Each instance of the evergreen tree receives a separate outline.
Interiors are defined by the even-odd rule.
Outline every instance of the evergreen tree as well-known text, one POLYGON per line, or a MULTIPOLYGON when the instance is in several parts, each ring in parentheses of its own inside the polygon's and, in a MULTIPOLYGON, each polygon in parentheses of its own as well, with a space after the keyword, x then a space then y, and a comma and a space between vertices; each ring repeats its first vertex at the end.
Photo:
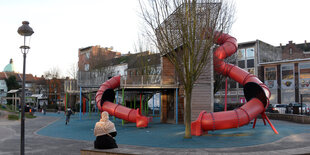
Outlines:
MULTIPOLYGON (((15 76, 9 76, 9 78, 7 79, 5 79, 6 84, 8 88, 8 92, 9 91, 13 89, 18 89, 22 87, 18 84, 18 83, 15 76)), ((12 97, 13 94, 7 94, 7 97, 12 97)), ((8 104, 12 104, 12 100, 8 100, 8 104)))

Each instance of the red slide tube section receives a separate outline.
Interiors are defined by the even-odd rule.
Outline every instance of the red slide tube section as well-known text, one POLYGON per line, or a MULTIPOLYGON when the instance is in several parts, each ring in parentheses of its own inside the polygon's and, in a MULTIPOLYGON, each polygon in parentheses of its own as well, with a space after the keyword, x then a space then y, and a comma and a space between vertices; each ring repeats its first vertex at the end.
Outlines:
POLYGON ((131 109, 121 105, 117 104, 115 104, 109 101, 105 101, 101 107, 101 101, 103 93, 108 89, 114 89, 119 87, 120 85, 120 76, 116 76, 114 77, 113 77, 109 80, 103 83, 96 94, 96 100, 98 109, 102 112, 102 111, 106 111, 111 115, 124 120, 135 123, 138 128, 145 127, 147 127, 148 126, 149 118, 148 118, 139 114, 139 109, 135 110, 136 109, 131 109))
MULTIPOLYGON (((237 51, 237 40, 233 37, 227 34, 221 33, 217 33, 215 42, 220 45, 214 53, 213 62, 214 60, 214 70, 222 75, 227 76, 236 81, 240 84, 244 86, 244 93, 247 103, 241 107, 237 109, 229 111, 225 111, 212 113, 207 113, 206 111, 202 111, 196 121, 192 122, 191 127, 191 134, 196 136, 200 136, 207 133, 207 131, 221 130, 224 129, 237 128, 247 124, 253 119, 257 118, 258 114, 262 114, 263 119, 269 120, 265 114, 265 108, 268 107, 270 95, 270 92, 267 86, 260 81, 257 77, 238 67, 234 65, 225 63, 223 60, 233 54, 237 51)), ((268 122, 277 135, 278 133, 270 121, 268 122)))

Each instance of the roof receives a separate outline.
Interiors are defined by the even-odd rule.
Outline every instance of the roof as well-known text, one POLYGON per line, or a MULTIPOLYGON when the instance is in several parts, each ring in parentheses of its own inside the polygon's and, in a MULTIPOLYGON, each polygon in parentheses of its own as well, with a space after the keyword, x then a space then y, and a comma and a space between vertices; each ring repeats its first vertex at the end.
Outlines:
POLYGON ((4 72, 0 72, 0 80, 8 79, 7 78, 6 73, 4 72))
POLYGON ((12 89, 8 92, 6 93, 15 93, 19 91, 19 89, 12 89))
POLYGON ((305 52, 310 52, 310 43, 308 43, 305 41, 304 43, 298 44, 293 43, 293 41, 289 41, 289 43, 285 45, 279 44, 281 45, 277 47, 283 49, 290 44, 293 44, 298 48, 305 52))
MULTIPOLYGON (((10 77, 11 76, 15 76, 17 82, 21 82, 23 77, 23 75, 19 73, 11 72, 0 72, 0 79, 6 79, 10 77)), ((36 78, 32 76, 34 75, 30 74, 25 74, 26 82, 35 82, 36 80, 36 78)))
POLYGON ((304 43, 300 44, 296 44, 296 48, 297 46, 298 48, 304 50, 302 51, 306 51, 310 52, 310 43, 304 43))

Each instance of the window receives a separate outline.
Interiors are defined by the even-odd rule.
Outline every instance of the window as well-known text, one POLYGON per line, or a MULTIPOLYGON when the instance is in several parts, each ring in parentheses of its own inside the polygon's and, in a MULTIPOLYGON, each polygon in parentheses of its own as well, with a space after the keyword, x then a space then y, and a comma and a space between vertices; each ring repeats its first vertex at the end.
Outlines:
POLYGON ((88 51, 86 54, 86 58, 89 59, 90 55, 90 53, 88 51))
POLYGON ((245 49, 240 49, 238 52, 238 60, 244 60, 245 58, 245 49))
POLYGON ((249 59, 254 59, 254 48, 247 48, 246 51, 246 58, 249 59))
POLYGON ((247 68, 253 68, 254 66, 254 59, 251 59, 247 60, 247 68))
POLYGON ((85 64, 84 69, 85 71, 89 71, 89 64, 85 64))
POLYGON ((243 68, 245 68, 245 60, 242 60, 238 61, 238 67, 243 68))
POLYGON ((292 48, 289 48, 289 54, 292 55, 293 53, 292 48))
MULTIPOLYGON (((255 64, 253 63, 255 63, 254 59, 255 57, 255 53, 254 48, 250 47, 252 48, 249 48, 239 49, 237 55, 238 58, 236 59, 238 60, 237 63, 238 67, 239 67, 247 71, 252 74, 254 74, 254 68, 255 64)), ((243 88, 243 86, 239 84, 238 83, 238 88, 243 88)))
POLYGON ((229 87, 227 88, 236 88, 237 82, 233 81, 235 80, 229 79, 228 79, 227 83, 228 81, 228 85, 229 87))
POLYGON ((248 71, 250 74, 254 74, 254 68, 249 68, 248 71))

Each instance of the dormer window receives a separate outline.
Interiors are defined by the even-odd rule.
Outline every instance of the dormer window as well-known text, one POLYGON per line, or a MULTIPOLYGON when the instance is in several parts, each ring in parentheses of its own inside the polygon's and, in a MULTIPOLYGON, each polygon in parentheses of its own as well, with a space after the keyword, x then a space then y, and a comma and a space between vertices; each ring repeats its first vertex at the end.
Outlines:
POLYGON ((289 48, 289 54, 292 55, 293 53, 292 48, 289 48))

